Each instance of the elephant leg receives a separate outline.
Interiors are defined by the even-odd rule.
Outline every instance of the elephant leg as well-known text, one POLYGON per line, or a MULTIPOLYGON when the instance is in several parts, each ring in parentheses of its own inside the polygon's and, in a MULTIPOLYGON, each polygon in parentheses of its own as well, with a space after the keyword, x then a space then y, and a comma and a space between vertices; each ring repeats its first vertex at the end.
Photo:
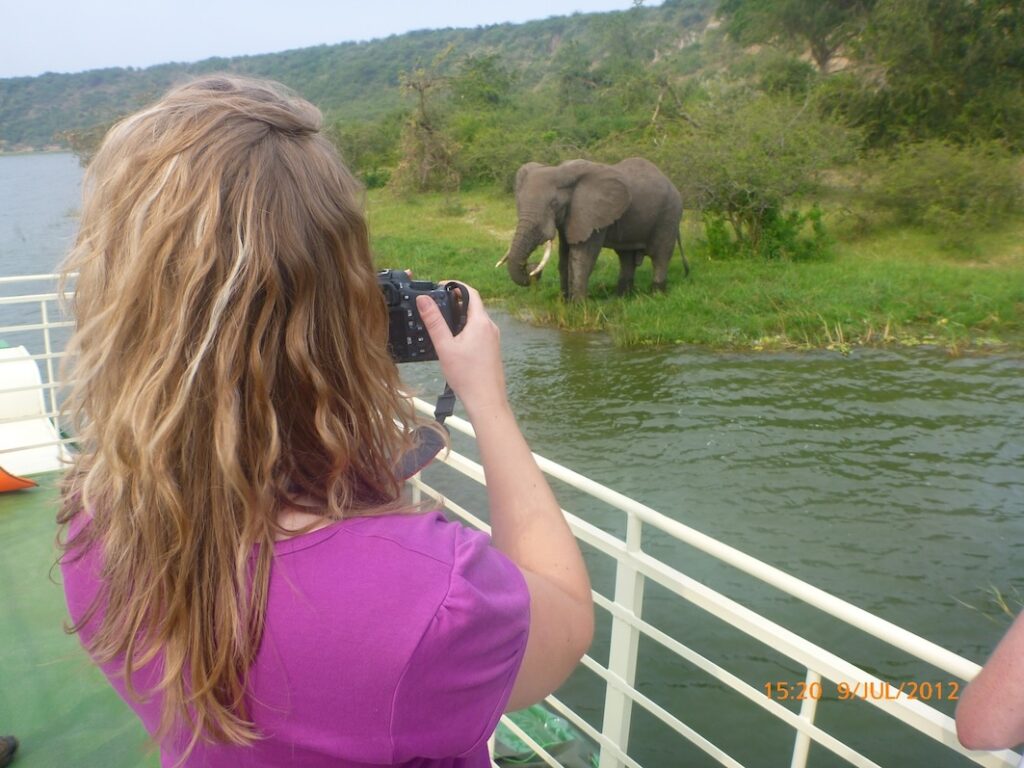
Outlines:
POLYGON ((604 232, 596 232, 585 242, 571 245, 569 255, 569 292, 568 297, 570 301, 579 301, 587 299, 589 279, 603 244, 604 232))
POLYGON ((559 234, 559 260, 558 264, 559 268, 560 282, 561 291, 563 298, 569 299, 569 258, 570 248, 564 236, 559 234))
POLYGON ((655 262, 654 269, 654 275, 652 283, 652 292, 657 293, 663 293, 667 291, 667 267, 668 258, 661 262, 655 262))
POLYGON ((634 280, 636 267, 640 264, 643 258, 643 252, 631 250, 615 250, 619 257, 620 265, 620 274, 617 289, 617 295, 622 296, 632 293, 634 288, 634 280))
POLYGON ((675 247, 675 236, 673 232, 667 235, 659 238, 655 245, 650 250, 653 266, 652 292, 667 292, 667 275, 669 263, 675 247))

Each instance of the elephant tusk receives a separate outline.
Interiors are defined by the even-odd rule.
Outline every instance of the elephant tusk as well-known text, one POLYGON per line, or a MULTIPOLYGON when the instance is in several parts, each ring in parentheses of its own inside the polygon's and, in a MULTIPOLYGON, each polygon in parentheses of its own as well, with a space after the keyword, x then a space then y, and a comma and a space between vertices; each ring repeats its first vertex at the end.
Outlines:
POLYGON ((552 240, 547 241, 546 247, 541 262, 529 273, 531 277, 538 275, 543 269, 550 259, 552 250, 553 238, 552 240))
POLYGON ((508 259, 510 255, 510 251, 507 251, 503 257, 495 264, 495 268, 502 266, 508 259))

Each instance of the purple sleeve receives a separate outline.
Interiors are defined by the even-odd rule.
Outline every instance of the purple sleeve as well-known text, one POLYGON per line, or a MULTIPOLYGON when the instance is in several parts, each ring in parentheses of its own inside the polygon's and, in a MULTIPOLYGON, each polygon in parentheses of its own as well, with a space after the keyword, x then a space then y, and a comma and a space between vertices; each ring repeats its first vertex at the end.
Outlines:
POLYGON ((453 566, 448 591, 422 636, 396 688, 392 716, 393 761, 397 763, 417 757, 438 758, 462 756, 478 748, 491 736, 507 703, 525 651, 529 628, 529 596, 523 576, 515 565, 490 545, 487 535, 457 525, 453 566))

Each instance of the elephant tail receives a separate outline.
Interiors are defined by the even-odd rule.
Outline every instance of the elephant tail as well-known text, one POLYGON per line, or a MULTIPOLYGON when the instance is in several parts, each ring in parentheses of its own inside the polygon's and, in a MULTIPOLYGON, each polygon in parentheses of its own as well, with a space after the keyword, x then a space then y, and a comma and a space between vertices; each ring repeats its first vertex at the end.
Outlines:
POLYGON ((684 277, 688 277, 690 272, 690 267, 686 258, 681 239, 681 234, 679 230, 677 230, 677 242, 679 246, 680 254, 683 262, 684 268, 684 277))

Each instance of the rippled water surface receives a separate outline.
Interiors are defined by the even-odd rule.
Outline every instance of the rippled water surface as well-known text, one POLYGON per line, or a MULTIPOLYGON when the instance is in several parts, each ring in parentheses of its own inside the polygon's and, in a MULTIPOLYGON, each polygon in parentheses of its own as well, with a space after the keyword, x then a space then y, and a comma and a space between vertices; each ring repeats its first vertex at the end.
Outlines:
MULTIPOLYGON (((1006 619, 989 620, 969 606, 986 607, 986 590, 1023 591, 1024 489, 1024 362, 1018 357, 994 355, 954 359, 934 350, 857 350, 850 354, 726 354, 686 349, 617 350, 602 334, 572 334, 532 327, 495 312, 502 329, 511 399, 532 448, 635 499, 969 658, 982 661, 1006 626, 1006 619)), ((0 263, 4 274, 50 271, 71 239, 80 172, 70 155, 0 158, 0 263)), ((777 764, 792 746, 791 730, 776 727, 703 674, 643 643, 637 687, 678 717, 698 726, 747 765, 777 764)), ((674 566, 888 679, 948 679, 759 585, 651 531, 643 546, 674 566)), ((769 681, 802 679, 804 670, 654 588, 645 599, 645 617, 761 688, 769 681)), ((965 765, 917 740, 888 735, 870 707, 854 702, 826 701, 818 708, 823 726, 851 729, 853 742, 885 765, 965 765)), ((633 730, 649 766, 708 765, 707 757, 679 750, 652 717, 636 715, 633 730)), ((608 530, 623 532, 619 515, 559 488, 565 507, 608 530)), ((566 691, 599 724, 602 696, 585 673, 575 676, 566 691)), ((403 374, 429 399, 440 387, 436 364, 404 366, 403 374)), ((610 596, 612 574, 606 563, 588 551, 596 588, 610 596)), ((814 747, 811 766, 843 764, 814 747)), ((607 621, 603 622, 593 655, 607 655, 607 621)))
MULTIPOLYGON (((618 350, 603 336, 536 329, 502 318, 511 397, 533 448, 654 508, 871 610, 916 626, 916 631, 949 644, 949 627, 926 631, 928 610, 913 606, 971 597, 972 590, 992 583, 1004 589, 1024 583, 1009 566, 1024 538, 1024 361, 1006 357, 951 358, 934 351, 856 351, 847 358, 834 353, 738 355, 689 350, 618 350)), ((957 643, 961 652, 978 649, 957 643)))

